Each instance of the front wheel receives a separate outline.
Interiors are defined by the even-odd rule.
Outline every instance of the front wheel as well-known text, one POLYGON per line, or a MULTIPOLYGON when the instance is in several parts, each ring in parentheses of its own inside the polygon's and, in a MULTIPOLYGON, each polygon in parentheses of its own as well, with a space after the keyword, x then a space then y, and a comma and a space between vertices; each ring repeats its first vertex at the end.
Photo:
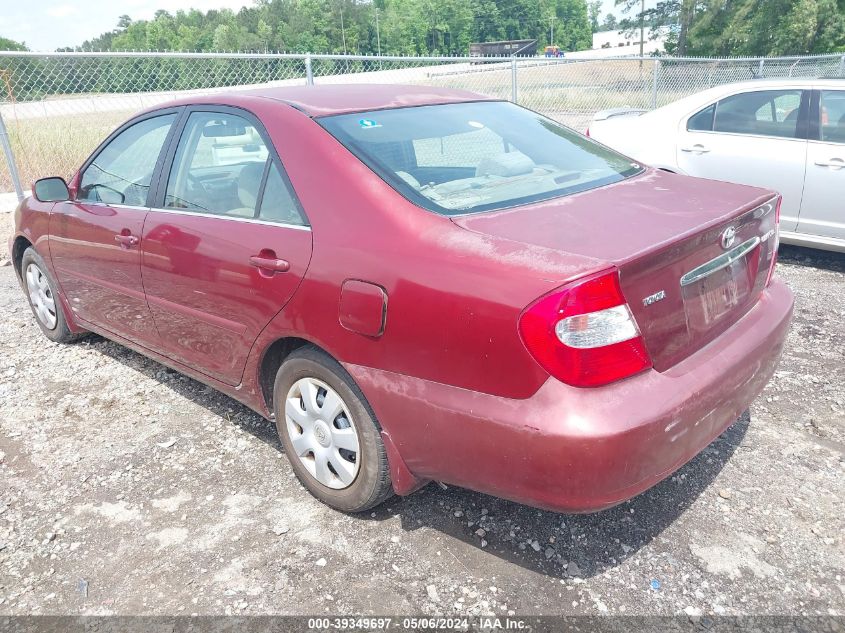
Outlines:
POLYGON ((393 494, 387 459, 378 424, 361 391, 340 364, 318 349, 308 346, 295 351, 284 362, 277 373, 274 389, 274 405, 277 430, 292 468, 302 484, 316 497, 331 507, 346 512, 361 512, 382 503, 393 494))
POLYGON ((40 328, 46 337, 52 341, 60 343, 68 343, 80 338, 78 334, 72 333, 68 327, 58 296, 56 283, 52 278, 44 261, 34 248, 30 247, 24 251, 21 263, 21 282, 29 300, 30 306, 40 328))

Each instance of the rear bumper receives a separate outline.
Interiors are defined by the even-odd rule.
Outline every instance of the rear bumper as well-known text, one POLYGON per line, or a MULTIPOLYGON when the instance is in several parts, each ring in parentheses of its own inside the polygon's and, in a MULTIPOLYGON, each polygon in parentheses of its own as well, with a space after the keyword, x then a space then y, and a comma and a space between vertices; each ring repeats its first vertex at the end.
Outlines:
POLYGON ((524 400, 508 399, 354 365, 345 365, 361 387, 408 470, 419 479, 434 479, 535 506, 565 512, 590 512, 613 506, 653 486, 700 452, 739 417, 766 385, 778 364, 794 307, 792 294, 783 283, 775 279, 755 307, 716 340, 665 372, 649 371, 611 385, 594 389, 577 389, 550 378, 532 397, 524 400))

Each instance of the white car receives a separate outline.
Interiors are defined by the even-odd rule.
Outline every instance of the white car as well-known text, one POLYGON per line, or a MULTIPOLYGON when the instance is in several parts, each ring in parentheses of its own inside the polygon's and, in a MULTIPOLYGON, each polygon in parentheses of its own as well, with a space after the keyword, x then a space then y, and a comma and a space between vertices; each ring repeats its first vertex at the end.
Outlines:
POLYGON ((598 112, 586 133, 593 138, 644 163, 672 172, 769 188, 782 193, 781 224, 781 242, 845 252, 845 79, 759 80, 723 85, 703 91, 652 111, 621 108, 598 112))

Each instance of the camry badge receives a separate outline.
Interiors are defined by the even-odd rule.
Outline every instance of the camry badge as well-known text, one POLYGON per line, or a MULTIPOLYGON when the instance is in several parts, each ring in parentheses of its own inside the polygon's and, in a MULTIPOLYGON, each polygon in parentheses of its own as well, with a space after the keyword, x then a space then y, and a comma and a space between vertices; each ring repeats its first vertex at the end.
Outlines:
POLYGON ((735 227, 729 227, 725 229, 721 236, 721 245, 723 249, 729 249, 733 244, 735 240, 736 236, 736 231, 735 227))
POLYGON ((643 305, 647 307, 655 303, 664 299, 666 295, 665 290, 661 290, 646 297, 642 301, 643 305))

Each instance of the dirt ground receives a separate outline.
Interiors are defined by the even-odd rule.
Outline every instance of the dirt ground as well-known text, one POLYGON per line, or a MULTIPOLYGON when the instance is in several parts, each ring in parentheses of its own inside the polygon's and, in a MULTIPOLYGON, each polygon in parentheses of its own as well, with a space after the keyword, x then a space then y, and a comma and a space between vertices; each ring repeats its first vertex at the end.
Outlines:
POLYGON ((98 336, 70 346, 53 345, 39 333, 10 266, 0 267, 0 614, 518 614, 737 614, 844 615, 845 607, 845 256, 785 247, 778 273, 796 292, 796 315, 782 363, 773 381, 743 417, 692 462, 652 490, 623 505, 598 514, 570 516, 540 511, 465 490, 431 485, 406 498, 396 498, 365 516, 343 516, 311 498, 292 475, 272 425, 225 396, 98 336))

